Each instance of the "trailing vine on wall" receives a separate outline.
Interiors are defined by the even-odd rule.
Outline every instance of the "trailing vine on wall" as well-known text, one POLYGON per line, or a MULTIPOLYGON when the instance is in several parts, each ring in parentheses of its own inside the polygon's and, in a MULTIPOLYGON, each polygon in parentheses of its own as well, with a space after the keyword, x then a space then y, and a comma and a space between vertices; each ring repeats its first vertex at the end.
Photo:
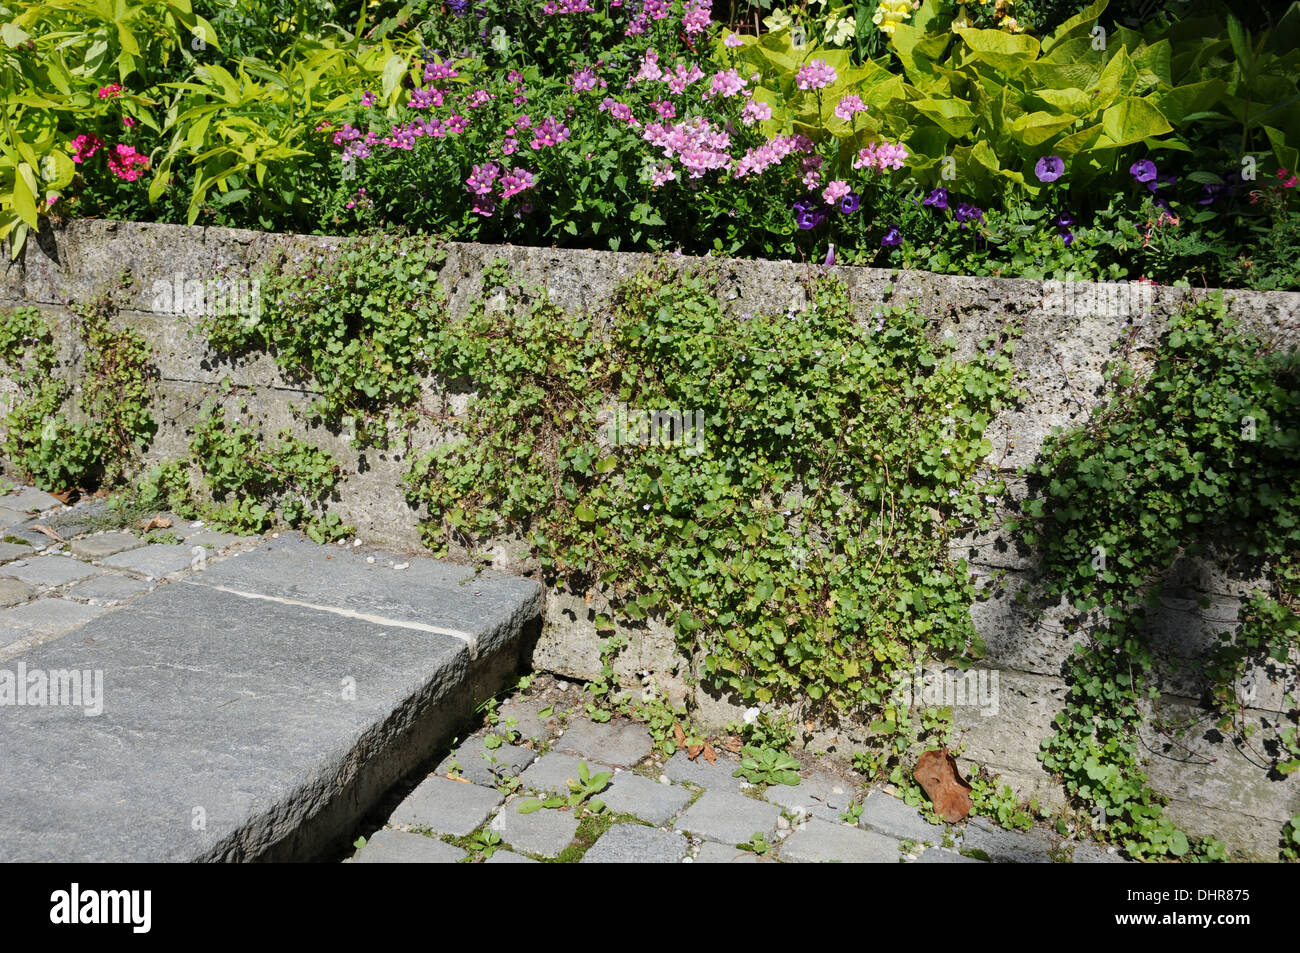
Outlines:
MULTIPOLYGON (((1062 776, 1068 791, 1095 808, 1107 831, 1137 856, 1223 856, 1223 846, 1213 839, 1195 845, 1162 814, 1163 799, 1149 788, 1138 758, 1138 729, 1159 693, 1153 677, 1158 661, 1147 634, 1148 610, 1160 593, 1161 575, 1179 560, 1213 552, 1230 555, 1235 570, 1247 578, 1269 569, 1269 584, 1245 600, 1240 628, 1226 634, 1206 670, 1210 678, 1209 699, 1223 715, 1221 724, 1280 776, 1300 768, 1295 699, 1263 725, 1250 724, 1240 686, 1251 665, 1292 661, 1300 641, 1300 492, 1299 365, 1296 352, 1269 345, 1239 328, 1220 299, 1189 308, 1173 319, 1149 373, 1140 376, 1125 352, 1108 370, 1113 399, 1083 427, 1051 436, 1045 443, 1019 527, 1024 541, 1042 554, 1047 597, 1068 599, 1084 638, 1070 668, 1071 692, 1041 755, 1045 765, 1062 776), (1261 727, 1273 737, 1258 738, 1261 727)), ((1120 344, 1127 353, 1132 335, 1120 344)))

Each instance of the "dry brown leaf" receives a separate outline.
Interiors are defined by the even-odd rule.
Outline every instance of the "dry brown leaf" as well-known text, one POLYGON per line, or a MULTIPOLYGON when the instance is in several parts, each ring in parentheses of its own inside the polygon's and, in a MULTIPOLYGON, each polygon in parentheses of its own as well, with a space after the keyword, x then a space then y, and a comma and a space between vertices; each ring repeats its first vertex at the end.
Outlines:
POLYGON ((703 745, 703 758, 711 764, 716 762, 717 758, 717 754, 714 748, 708 744, 703 745))
POLYGON ((686 746, 686 735, 680 723, 674 723, 674 734, 678 750, 686 746))
POLYGON ((54 491, 48 491, 50 495, 57 499, 66 506, 77 491, 69 489, 70 490, 54 491))
POLYGON ((705 747, 704 745, 687 745, 688 760, 695 761, 705 747))
POLYGON ((947 747, 937 750, 926 751, 919 757, 914 776, 929 797, 937 814, 950 823, 959 821, 967 817, 971 809, 970 791, 971 787, 960 775, 956 761, 947 747))
POLYGON ((144 532, 148 532, 157 529, 163 529, 170 528, 172 524, 171 518, 158 514, 146 521, 143 527, 144 532))
POLYGON ((472 783, 468 778, 458 775, 453 774, 449 772, 446 777, 451 780, 469 784, 472 783))
POLYGON ((43 534, 57 542, 61 542, 65 541, 63 537, 50 527, 43 524, 33 524, 30 528, 43 534))
POLYGON ((724 745, 731 753, 738 753, 743 746, 743 741, 738 735, 732 735, 725 741, 724 745))

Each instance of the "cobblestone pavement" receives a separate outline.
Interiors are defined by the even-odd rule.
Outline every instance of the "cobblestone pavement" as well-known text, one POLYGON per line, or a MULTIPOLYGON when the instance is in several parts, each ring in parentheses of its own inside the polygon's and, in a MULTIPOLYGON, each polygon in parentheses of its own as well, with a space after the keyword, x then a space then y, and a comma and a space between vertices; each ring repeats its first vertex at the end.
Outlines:
POLYGON ((740 758, 721 750, 715 763, 690 759, 684 749, 665 755, 645 725, 617 717, 600 724, 588 716, 583 688, 543 674, 534 676, 529 691, 516 693, 498 706, 495 723, 470 735, 397 804, 390 803, 359 834, 368 838, 347 862, 456 862, 527 863, 540 861, 622 863, 875 862, 879 863, 1118 862, 1123 858, 1096 844, 1071 842, 1040 826, 1025 832, 1004 830, 977 816, 960 825, 934 825, 885 788, 867 789, 847 765, 828 758, 806 760, 798 785, 753 785, 734 775, 740 758), (567 792, 585 762, 591 775, 608 772, 609 778, 591 798, 605 804, 601 814, 563 807, 519 813, 525 802, 567 792))

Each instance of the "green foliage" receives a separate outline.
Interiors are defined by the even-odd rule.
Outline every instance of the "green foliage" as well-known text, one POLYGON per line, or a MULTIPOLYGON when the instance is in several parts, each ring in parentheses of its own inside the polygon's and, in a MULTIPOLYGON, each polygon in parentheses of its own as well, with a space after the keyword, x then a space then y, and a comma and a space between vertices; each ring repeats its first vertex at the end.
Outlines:
MULTIPOLYGON (((1219 300, 1190 308, 1172 321, 1149 375, 1141 380, 1124 353, 1107 372, 1115 396, 1086 426, 1050 437, 1032 474, 1037 479, 1023 507, 1022 539, 1044 553, 1046 599, 1067 598, 1087 635, 1070 667, 1071 693, 1041 754, 1047 768, 1062 774, 1068 791, 1096 808, 1109 832, 1137 856, 1187 855, 1197 848, 1161 814, 1161 799, 1148 788, 1138 762, 1137 728, 1157 690, 1148 683, 1157 660, 1144 632, 1147 608, 1160 592, 1161 575, 1178 560, 1213 552, 1232 557, 1234 569, 1249 577, 1270 566, 1275 570, 1270 588, 1252 595, 1239 633, 1225 633, 1225 644, 1207 668, 1229 724, 1240 705, 1227 687, 1239 680, 1247 663, 1286 658, 1300 642, 1295 564, 1300 548, 1300 491, 1293 476, 1300 464, 1300 433, 1295 424, 1300 403, 1295 351, 1280 352, 1239 329, 1219 300)), ((1288 757, 1286 743, 1275 747, 1275 766, 1288 757)))
POLYGON ((352 527, 344 525, 335 513, 326 512, 328 503, 342 474, 342 468, 330 454, 282 431, 275 442, 267 442, 256 428, 240 418, 247 415, 247 407, 240 407, 239 416, 230 419, 220 405, 211 407, 197 425, 189 447, 193 458, 203 473, 205 486, 220 504, 204 513, 212 524, 244 532, 261 532, 271 526, 273 508, 278 505, 280 518, 290 526, 303 528, 318 542, 331 541, 352 534, 352 527))
POLYGON ((606 771, 593 774, 588 764, 583 760, 579 766, 579 779, 567 779, 569 791, 567 795, 556 795, 543 799, 529 798, 521 801, 517 809, 520 814, 532 813, 543 808, 563 808, 574 809, 585 803, 588 810, 594 813, 600 813, 604 808, 604 803, 598 799, 588 800, 608 786, 613 773, 606 771))
POLYGON ((989 780, 977 777, 971 779, 971 793, 972 813, 989 817, 1005 828, 1013 830, 1026 830, 1033 826, 1034 819, 1033 813, 1025 809, 1010 787, 1004 784, 1000 786, 989 780))
MULTIPOLYGON (((654 611, 673 624, 682 647, 701 660, 701 679, 761 704, 781 697, 846 710, 887 708, 887 676, 915 654, 972 655, 979 649, 967 609, 977 593, 965 562, 951 557, 947 540, 962 527, 990 526, 1002 485, 978 468, 991 448, 983 429, 1010 393, 1009 329, 966 361, 948 343, 927 336, 925 322, 909 310, 885 309, 863 328, 840 285, 820 278, 808 284, 806 308, 775 314, 733 315, 718 302, 722 294, 708 277, 662 270, 629 279, 600 318, 565 316, 540 293, 515 289, 503 267, 485 275, 484 295, 448 333, 445 374, 475 382, 477 396, 456 440, 416 459, 409 478, 410 501, 429 507, 426 540, 441 551, 515 530, 532 542, 544 567, 580 593, 594 586, 609 595, 612 614, 635 623, 654 611), (608 400, 636 408, 695 413, 700 441, 608 441, 608 400)), ((611 613, 601 613, 597 626, 612 627, 611 613)))
POLYGON ((134 331, 113 329, 110 324, 112 308, 101 298, 77 310, 77 327, 84 352, 80 396, 75 405, 88 422, 70 420, 67 406, 74 393, 69 383, 56 374, 60 362, 52 332, 37 308, 21 308, 0 313, 0 358, 17 390, 13 406, 3 419, 5 434, 1 447, 7 457, 37 483, 51 489, 87 488, 120 480, 131 459, 142 450, 157 428, 148 409, 156 373, 149 362, 151 354, 142 338, 134 331))
POLYGON ((770 749, 744 745, 741 750, 741 764, 732 775, 756 784, 775 784, 798 785, 800 781, 798 772, 801 766, 798 761, 783 752, 770 749))
POLYGON ((756 832, 751 836, 750 841, 734 845, 740 850, 752 853, 761 857, 766 855, 772 851, 775 845, 770 842, 765 834, 761 832, 756 832))
POLYGON ((1295 815, 1284 826, 1282 831, 1280 855, 1281 859, 1294 862, 1300 860, 1300 815, 1295 815))
POLYGON ((436 270, 444 255, 437 243, 377 234, 350 241, 332 252, 309 253, 282 263, 259 285, 265 300, 259 320, 250 321, 245 314, 210 318, 204 329, 213 347, 221 353, 268 348, 290 378, 307 382, 319 396, 313 408, 327 423, 352 435, 356 446, 388 446, 393 435, 402 433, 419 406, 421 381, 427 376, 439 347, 438 330, 442 317, 443 297, 436 270))

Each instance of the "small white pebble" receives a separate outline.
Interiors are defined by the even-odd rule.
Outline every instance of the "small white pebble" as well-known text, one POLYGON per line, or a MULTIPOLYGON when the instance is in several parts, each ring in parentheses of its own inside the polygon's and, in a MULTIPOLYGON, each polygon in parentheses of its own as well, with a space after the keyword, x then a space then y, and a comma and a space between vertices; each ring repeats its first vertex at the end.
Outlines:
POLYGON ((203 521, 195 521, 190 524, 190 528, 200 528, 205 525, 203 521))
POLYGON ((556 686, 560 692, 566 692, 570 686, 567 682, 563 681, 559 681, 556 686))
POLYGON ((789 821, 786 817, 782 816, 777 819, 777 826, 778 830, 787 830, 790 825, 789 821))
POLYGON ((404 562, 396 564, 391 567, 395 570, 404 570, 410 567, 408 562, 404 562))
POLYGON ((278 539, 280 534, 277 532, 271 534, 271 538, 274 539, 278 539))
POLYGON ((369 564, 373 564, 375 562, 375 558, 372 556, 367 556, 365 561, 369 564))
POLYGON ((362 545, 362 541, 359 539, 355 539, 352 544, 354 548, 360 547, 362 545))
POLYGON ((689 856, 683 858, 681 862, 685 864, 693 863, 694 859, 689 856))
POLYGON ((832 786, 832 794, 843 794, 844 792, 843 788, 839 786, 832 786))
POLYGON ((660 784, 671 785, 671 780, 665 775, 661 774, 658 779, 660 784))

